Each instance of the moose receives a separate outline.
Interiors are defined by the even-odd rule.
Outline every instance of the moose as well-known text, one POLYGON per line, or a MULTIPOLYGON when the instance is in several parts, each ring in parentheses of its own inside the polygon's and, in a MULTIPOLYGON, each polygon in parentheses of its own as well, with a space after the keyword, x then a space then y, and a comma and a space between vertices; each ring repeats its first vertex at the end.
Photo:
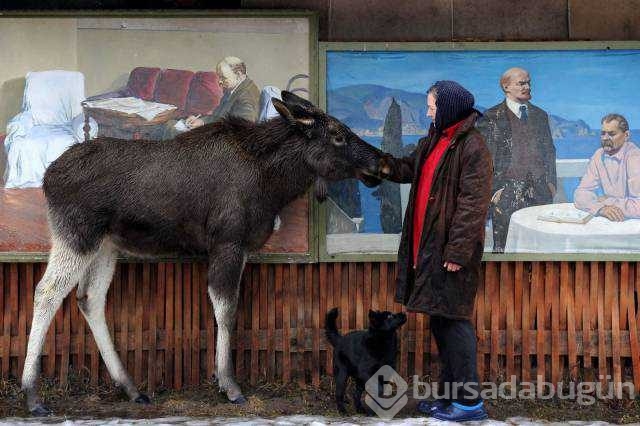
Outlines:
POLYGON ((370 187, 378 184, 391 172, 384 153, 362 140, 340 121, 328 115, 308 101, 288 92, 282 92, 282 100, 272 99, 279 116, 259 124, 232 117, 192 130, 167 141, 129 141, 103 137, 71 147, 49 166, 43 179, 52 244, 47 268, 35 291, 32 323, 22 378, 22 386, 28 410, 35 415, 48 415, 50 411, 39 397, 36 386, 40 371, 40 357, 46 333, 64 298, 75 288, 78 306, 88 323, 105 364, 113 380, 137 403, 149 403, 150 399, 139 391, 117 355, 105 318, 106 295, 113 276, 118 252, 139 256, 175 254, 205 256, 208 260, 208 292, 218 327, 216 347, 216 375, 220 389, 232 403, 247 402, 232 374, 230 341, 237 308, 241 276, 248 253, 261 247, 273 231, 274 219, 283 207, 306 193, 314 183, 319 198, 326 196, 326 182, 355 177, 370 187))

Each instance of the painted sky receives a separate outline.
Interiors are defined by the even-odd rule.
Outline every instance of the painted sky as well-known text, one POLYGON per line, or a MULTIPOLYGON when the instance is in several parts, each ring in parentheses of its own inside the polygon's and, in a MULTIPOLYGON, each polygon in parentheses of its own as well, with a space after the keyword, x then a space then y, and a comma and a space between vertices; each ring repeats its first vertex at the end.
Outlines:
MULTIPOLYGON (((419 93, 424 93, 433 82, 444 79, 456 80, 472 92, 478 105, 490 107, 502 101, 503 97, 499 84, 499 78, 506 69, 515 66, 523 67, 530 72, 532 80, 532 102, 550 113, 571 120, 583 119, 593 130, 600 127, 600 118, 607 113, 618 112, 626 116, 632 129, 640 128, 640 50, 597 50, 593 51, 506 51, 364 52, 334 51, 327 53, 327 89, 331 90, 355 84, 372 84, 419 93)), ((640 135, 634 135, 637 142, 640 135)))

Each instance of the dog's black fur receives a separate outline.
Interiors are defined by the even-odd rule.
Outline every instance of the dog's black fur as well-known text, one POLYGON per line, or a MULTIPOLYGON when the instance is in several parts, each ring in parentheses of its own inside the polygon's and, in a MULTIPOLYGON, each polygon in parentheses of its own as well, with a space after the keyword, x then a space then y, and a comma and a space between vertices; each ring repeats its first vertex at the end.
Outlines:
POLYGON ((361 398, 364 391, 366 382, 385 364, 395 369, 398 344, 396 330, 406 322, 406 316, 403 312, 394 314, 388 311, 369 311, 369 328, 365 330, 352 332, 342 336, 338 331, 336 324, 338 309, 334 308, 326 314, 325 330, 327 339, 334 348, 334 376, 336 383, 335 396, 338 410, 342 413, 346 412, 344 404, 344 395, 348 376, 352 377, 355 383, 353 397, 356 410, 360 413, 369 413, 362 404, 361 398))

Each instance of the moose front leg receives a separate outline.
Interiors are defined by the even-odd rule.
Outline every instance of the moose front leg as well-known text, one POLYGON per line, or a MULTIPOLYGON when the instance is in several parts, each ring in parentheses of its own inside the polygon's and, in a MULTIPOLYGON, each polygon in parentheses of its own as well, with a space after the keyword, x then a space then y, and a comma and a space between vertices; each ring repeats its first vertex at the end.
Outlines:
POLYGON ((235 244, 230 243, 218 245, 210 250, 208 280, 208 292, 213 307, 218 329, 216 348, 216 374, 221 391, 226 392, 228 399, 234 403, 241 404, 247 402, 234 379, 231 352, 231 335, 235 323, 241 276, 247 257, 246 251, 235 244))

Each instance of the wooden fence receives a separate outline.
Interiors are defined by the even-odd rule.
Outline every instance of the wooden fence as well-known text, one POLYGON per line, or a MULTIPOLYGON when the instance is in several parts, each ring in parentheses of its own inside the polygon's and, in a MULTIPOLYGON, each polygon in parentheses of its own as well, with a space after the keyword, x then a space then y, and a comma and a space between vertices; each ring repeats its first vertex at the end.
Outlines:
MULTIPOLYGON (((640 387, 640 344, 638 335, 640 278, 639 264, 623 262, 488 262, 484 264, 484 280, 479 289, 474 319, 478 340, 478 365, 482 380, 503 381, 514 375, 520 380, 534 379, 539 375, 554 383, 568 378, 597 380, 632 381, 640 387)), ((236 373, 241 382, 281 381, 317 385, 321 377, 332 372, 332 362, 322 328, 326 311, 335 305, 341 309, 338 323, 342 332, 366 327, 368 308, 400 311, 401 306, 393 302, 395 265, 391 263, 322 263, 318 264, 248 264, 245 272, 240 298, 234 354, 236 373)), ((179 388, 208 380, 214 372, 215 331, 212 310, 206 295, 206 265, 195 263, 119 263, 108 297, 107 318, 119 355, 136 382, 152 392, 157 386, 179 388)), ((35 263, 0 263, 0 377, 20 377, 30 325, 34 288, 46 265, 35 263)), ((66 299, 47 336, 43 359, 43 373, 66 384, 69 368, 89 370, 92 383, 108 376, 87 325, 80 314, 73 295, 66 299)), ((430 380, 437 377, 437 350, 428 330, 428 316, 411 314, 407 324, 402 328, 398 371, 406 378, 416 374, 430 380)))

